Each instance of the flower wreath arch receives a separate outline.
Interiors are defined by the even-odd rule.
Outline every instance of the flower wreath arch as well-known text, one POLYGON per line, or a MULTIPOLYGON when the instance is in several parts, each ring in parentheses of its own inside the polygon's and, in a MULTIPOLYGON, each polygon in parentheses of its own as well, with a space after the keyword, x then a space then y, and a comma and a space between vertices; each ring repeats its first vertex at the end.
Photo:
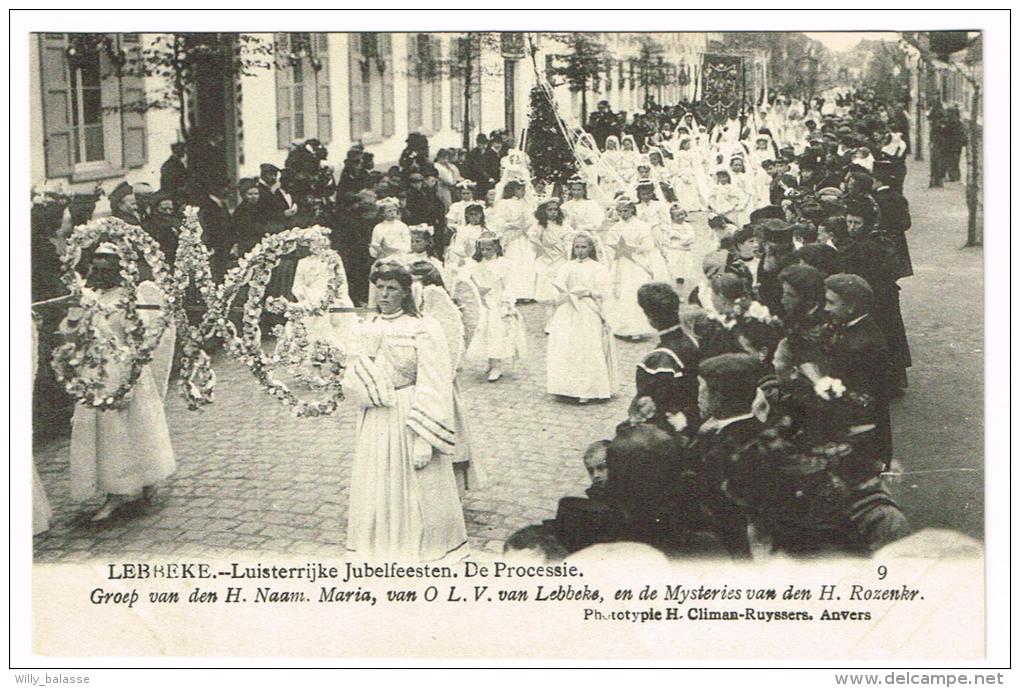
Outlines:
POLYGON ((60 277, 79 305, 69 311, 67 325, 60 331, 66 342, 54 349, 51 364, 58 380, 64 384, 66 390, 81 403, 101 411, 122 408, 131 397, 132 390, 166 330, 173 322, 177 306, 169 269, 158 243, 139 227, 112 217, 104 217, 76 227, 69 236, 61 257, 63 271, 60 277), (104 304, 86 286, 85 279, 76 269, 86 249, 97 246, 101 243, 112 243, 120 263, 121 293, 114 305, 104 304), (161 309, 151 326, 146 327, 139 315, 136 301, 139 279, 139 257, 146 262, 165 297, 166 307, 161 309), (123 315, 126 344, 120 345, 99 334, 99 319, 123 315), (111 391, 107 386, 111 364, 127 365, 119 385, 111 391))
POLYGON ((264 238, 229 271, 215 294, 215 308, 210 308, 210 316, 217 319, 210 327, 227 337, 227 350, 246 364, 262 388, 274 398, 290 408, 296 417, 313 417, 332 414, 344 397, 341 387, 344 356, 337 348, 318 341, 314 347, 309 343, 303 320, 310 317, 325 315, 339 298, 346 285, 346 275, 341 258, 329 245, 329 229, 317 226, 287 230, 264 238), (316 303, 295 303, 281 297, 271 297, 262 304, 272 272, 282 258, 300 246, 307 247, 313 255, 326 263, 331 273, 323 298, 316 303), (289 341, 281 343, 272 355, 262 350, 260 320, 264 309, 287 318, 292 326, 289 341), (274 372, 286 368, 300 381, 310 388, 326 390, 323 395, 311 401, 300 400, 289 387, 274 376, 274 372), (237 333, 225 316, 244 285, 249 291, 243 307, 241 333, 237 333), (329 366, 324 376, 311 376, 299 370, 299 365, 313 355, 322 356, 329 366))
POLYGON ((217 333, 214 326, 219 319, 207 315, 215 309, 216 286, 212 277, 209 250, 202 241, 202 228, 199 218, 199 209, 188 205, 184 210, 184 219, 180 228, 172 282, 176 301, 180 306, 175 312, 180 353, 180 374, 178 383, 189 408, 195 410, 212 403, 216 379, 209 355, 202 346, 217 333), (191 285, 197 289, 207 309, 207 314, 198 326, 192 325, 185 309, 186 296, 191 285))

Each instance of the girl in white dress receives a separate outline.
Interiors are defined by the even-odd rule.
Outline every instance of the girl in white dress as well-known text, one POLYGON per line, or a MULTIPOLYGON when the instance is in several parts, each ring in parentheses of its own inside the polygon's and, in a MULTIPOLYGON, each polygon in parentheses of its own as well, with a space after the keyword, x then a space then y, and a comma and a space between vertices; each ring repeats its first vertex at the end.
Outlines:
POLYGON ((623 136, 621 140, 621 159, 618 168, 623 181, 630 185, 634 184, 637 180, 637 166, 641 155, 634 137, 628 134, 623 136))
POLYGON ((577 398, 581 404, 591 399, 609 399, 618 388, 616 345, 603 308, 610 285, 609 271, 597 260, 596 241, 592 235, 578 231, 570 242, 571 258, 559 268, 553 284, 557 292, 556 309, 550 322, 547 359, 547 391, 551 394, 577 398))
POLYGON ((477 291, 481 310, 467 353, 468 359, 486 362, 487 379, 491 382, 499 381, 503 373, 503 365, 525 355, 526 351, 525 331, 521 317, 515 306, 515 300, 508 290, 512 265, 503 255, 499 240, 494 233, 485 232, 478 239, 469 277, 471 283, 477 291))
POLYGON ((478 202, 474 198, 474 191, 477 185, 472 180, 461 180, 456 186, 457 200, 451 204, 446 216, 447 225, 451 232, 453 232, 465 223, 464 212, 467 206, 478 202))
POLYGON ((649 148, 648 156, 650 167, 650 174, 648 175, 656 185, 656 192, 665 202, 670 203, 676 200, 674 191, 672 187, 673 179, 673 171, 671 167, 667 165, 662 150, 656 147, 649 148))
POLYGON ((522 181, 512 180, 506 184, 503 196, 497 203, 489 218, 489 226, 497 235, 503 248, 504 256, 511 266, 506 289, 509 297, 515 300, 531 301, 535 299, 536 259, 534 248, 526 233, 533 222, 533 208, 525 198, 526 186, 522 181))
MULTIPOLYGON (((298 301, 317 305, 324 297, 330 280, 333 276, 333 270, 329 264, 313 254, 301 258, 297 263, 292 291, 298 301)), ((347 344, 357 325, 357 315, 351 313, 330 313, 318 316, 311 316, 304 319, 304 325, 310 341, 322 341, 332 346, 346 350, 347 344)), ((354 304, 349 295, 345 275, 343 276, 344 284, 332 306, 336 307, 353 308, 354 304)), ((287 323, 287 329, 291 328, 291 324, 287 323)))
MULTIPOLYGON (((92 517, 93 521, 107 520, 122 504, 150 496, 157 484, 171 476, 177 469, 163 406, 167 370, 158 373, 151 364, 144 366, 122 408, 100 410, 78 403, 73 412, 70 449, 70 473, 71 499, 84 502, 104 495, 107 501, 92 517)), ((122 296, 118 255, 113 245, 99 245, 92 258, 85 296, 108 308, 116 305, 122 296)), ((120 346, 127 344, 126 320, 121 312, 95 315, 97 337, 120 346)), ((154 283, 146 281, 137 286, 137 303, 165 307, 165 301, 161 291, 154 283)), ((127 364, 111 360, 106 370, 107 388, 111 391, 119 387, 129 371, 127 364)), ((150 326, 159 310, 139 310, 143 326, 150 326)), ((71 309, 61 328, 81 314, 75 309, 71 309)))
POLYGON ((737 209, 736 224, 741 227, 749 222, 750 212, 754 209, 751 205, 752 201, 756 196, 756 189, 754 177, 746 169, 744 156, 736 152, 731 155, 729 163, 732 185, 738 188, 744 196, 743 205, 737 209))
POLYGON ((624 156, 620 148, 620 141, 615 135, 611 135, 606 138, 605 147, 601 159, 604 170, 600 170, 600 177, 599 185, 602 197, 613 199, 617 193, 625 189, 625 180, 622 170, 624 163, 624 156))
POLYGON ((564 218, 560 208, 559 199, 553 198, 538 206, 535 215, 536 221, 529 230, 528 236, 534 247, 536 255, 536 279, 535 300, 543 304, 545 312, 545 332, 549 333, 549 320, 552 315, 558 291, 552 285, 560 267, 567 261, 565 239, 570 231, 569 226, 564 224, 564 218))
POLYGON ((410 247, 408 253, 402 257, 402 262, 408 265, 418 261, 424 261, 433 265, 442 276, 444 269, 443 263, 434 254, 434 228, 426 223, 409 227, 410 237, 410 247))
POLYGON ((742 189, 732 184, 730 171, 724 167, 718 167, 715 174, 716 183, 709 195, 708 201, 709 209, 712 213, 725 217, 731 223, 736 224, 747 204, 747 198, 742 189))
POLYGON ((662 243, 661 247, 666 259, 672 283, 683 300, 698 283, 701 277, 701 256, 697 252, 697 238, 695 230, 688 220, 686 211, 676 202, 669 207, 670 222, 660 233, 662 243))
POLYGON ((657 198, 654 180, 649 179, 641 179, 636 186, 638 201, 636 205, 637 217, 651 226, 657 235, 670 222, 669 205, 665 202, 657 198))
POLYGON ((569 197, 562 205, 564 220, 573 230, 587 232, 597 236, 602 232, 605 221, 605 213, 602 206, 597 200, 588 197, 588 183, 582 176, 575 175, 568 181, 569 197))
MULTIPOLYGON (((400 220, 400 201, 390 196, 377 201, 377 205, 381 210, 383 218, 373 229, 370 241, 369 252, 373 259, 377 261, 400 255, 408 252, 410 248, 410 235, 408 226, 400 220)), ((368 307, 375 307, 375 290, 370 280, 368 292, 368 307)))
POLYGON ((678 143, 678 151, 674 158, 674 165, 675 175, 672 182, 673 190, 677 201, 686 209, 692 212, 701 211, 704 207, 703 199, 705 196, 701 158, 692 148, 692 140, 690 136, 682 136, 678 143))
POLYGON ((444 277, 451 290, 455 289, 461 278, 462 273, 469 273, 466 269, 475 253, 477 239, 486 230, 484 206, 479 202, 475 201, 466 206, 464 214, 464 223, 457 226, 456 231, 452 234, 447 251, 444 277))
POLYGON ((436 319, 419 315, 412 293, 410 272, 398 265, 385 263, 371 273, 377 289, 379 314, 364 325, 356 352, 350 357, 344 386, 349 398, 364 409, 357 424, 351 480, 347 545, 351 560, 418 562, 459 559, 467 553, 466 529, 452 464, 457 439, 454 429, 453 380, 450 355, 444 332, 436 319))
POLYGON ((612 270, 612 290, 607 301, 607 312, 615 335, 637 340, 654 332, 637 301, 637 292, 641 285, 649 282, 668 281, 669 277, 664 260, 655 243, 655 237, 650 226, 636 217, 636 205, 633 199, 627 196, 622 196, 617 199, 616 209, 619 220, 608 229, 606 249, 614 254, 612 270))

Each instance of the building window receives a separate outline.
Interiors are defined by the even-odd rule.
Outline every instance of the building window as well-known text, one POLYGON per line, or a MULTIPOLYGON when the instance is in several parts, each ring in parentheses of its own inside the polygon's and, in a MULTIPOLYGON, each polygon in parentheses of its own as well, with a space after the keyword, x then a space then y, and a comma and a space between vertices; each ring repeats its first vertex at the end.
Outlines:
POLYGON ((317 138, 324 143, 330 142, 332 130, 329 79, 328 34, 284 33, 276 35, 277 65, 276 75, 278 148, 287 148, 295 141, 317 138))
POLYGON ((74 164, 104 162, 106 157, 104 147, 102 91, 100 64, 100 52, 91 51, 82 56, 75 67, 69 67, 70 74, 71 120, 74 145, 74 164))
POLYGON ((144 79, 131 69, 123 69, 124 64, 135 65, 141 60, 141 47, 137 34, 81 34, 37 33, 40 55, 40 82, 42 93, 44 152, 47 178, 71 177, 73 181, 85 181, 122 175, 125 168, 142 167, 147 160, 144 79))
POLYGON ((395 130, 394 111, 392 36, 387 33, 354 33, 349 35, 349 72, 351 137, 352 141, 374 142, 393 135, 395 130))
POLYGON ((408 61, 407 66, 408 128, 411 132, 422 130, 433 133, 442 130, 442 102, 441 87, 443 72, 442 68, 440 39, 426 34, 410 34, 407 38, 408 44, 407 49, 408 61))

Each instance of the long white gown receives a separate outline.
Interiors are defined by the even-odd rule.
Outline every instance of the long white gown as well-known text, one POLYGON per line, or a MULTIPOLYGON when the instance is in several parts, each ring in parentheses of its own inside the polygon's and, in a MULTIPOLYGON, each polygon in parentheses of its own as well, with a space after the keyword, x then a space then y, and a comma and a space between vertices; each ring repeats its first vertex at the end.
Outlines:
POLYGON ((511 198, 498 200, 491 215, 490 226, 500 239, 504 256, 513 267, 508 277, 507 288, 508 295, 517 300, 530 300, 535 298, 536 257, 533 245, 527 236, 527 232, 534 220, 533 209, 530 203, 524 199, 511 198))
POLYGON ((551 394, 584 399, 608 399, 618 388, 616 345, 603 310, 604 299, 610 288, 610 276, 606 267, 595 260, 569 260, 560 267, 553 283, 559 295, 558 304, 549 324, 547 363, 547 391, 551 394))
POLYGON ((682 208, 690 212, 701 211, 704 207, 705 185, 701 168, 702 164, 700 159, 694 151, 688 150, 680 150, 674 158, 674 165, 675 175, 672 182, 675 195, 682 208))
POLYGON ((565 246, 565 241, 571 230, 569 226, 561 224, 550 222, 543 228, 537 221, 530 229, 528 233, 529 238, 536 247, 536 281, 535 300, 542 303, 551 303, 557 299, 557 291, 553 286, 553 282, 560 268, 566 261, 569 247, 565 246))
POLYGON ((506 257, 496 257, 491 259, 471 262, 469 281, 478 292, 481 307, 476 327, 467 350, 467 358, 472 361, 511 360, 526 355, 526 339, 522 319, 507 288, 512 267, 506 257))
POLYGON ((614 333, 620 336, 642 336, 654 333, 637 301, 637 291, 644 284, 651 282, 669 282, 669 276, 665 261, 655 244, 655 238, 650 226, 635 217, 625 220, 620 220, 609 228, 606 238, 606 247, 614 256, 612 267, 612 290, 606 304, 606 308, 614 333))
MULTIPOLYGON (((124 408, 100 411, 78 403, 73 413, 70 452, 71 497, 76 501, 86 501, 106 495, 138 496, 144 487, 154 485, 171 476, 177 470, 163 406, 168 365, 165 370, 156 370, 157 361, 173 360, 159 349, 166 344, 165 333, 152 363, 143 367, 124 408)), ((118 314, 96 317, 97 336, 123 344, 126 340, 124 316, 118 314)), ((149 281, 138 286, 138 304, 162 305, 159 289, 149 281)), ((114 391, 128 372, 128 367, 122 363, 111 363, 107 370, 108 380, 107 389, 114 391)), ((112 306, 119 300, 122 287, 93 292, 101 304, 112 306)), ((142 309, 139 313, 144 325, 150 326, 158 311, 142 309)))
POLYGON ((430 316, 416 317, 399 312, 395 317, 377 315, 365 326, 373 343, 359 355, 372 359, 363 367, 372 374, 362 376, 364 388, 351 388, 351 399, 364 408, 356 427, 355 454, 352 470, 348 524, 347 550, 351 558, 374 561, 391 560, 411 562, 459 558, 467 552, 466 530, 451 459, 456 445, 453 397, 453 378, 448 347, 440 324, 430 316), (432 455, 427 466, 417 470, 411 462, 415 445, 432 455))
POLYGON ((697 236, 693 227, 689 222, 675 223, 671 222, 659 232, 662 239, 662 249, 666 259, 672 283, 683 280, 682 297, 689 293, 700 281, 702 277, 701 261, 703 256, 697 254, 697 236))

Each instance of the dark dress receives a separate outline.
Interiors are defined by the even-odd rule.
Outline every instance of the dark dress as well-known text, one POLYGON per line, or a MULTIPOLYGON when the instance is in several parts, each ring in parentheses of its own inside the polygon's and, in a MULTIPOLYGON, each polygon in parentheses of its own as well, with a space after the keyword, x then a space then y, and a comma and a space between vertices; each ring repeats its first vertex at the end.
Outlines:
POLYGON ((898 263, 897 279, 913 275, 912 263, 905 233, 911 226, 911 216, 908 202, 903 194, 888 186, 881 186, 874 192, 873 197, 879 209, 880 217, 880 228, 895 245, 898 263))
POLYGON ((873 291, 872 316, 884 335, 898 376, 900 386, 906 386, 906 369, 912 366, 911 356, 900 307, 899 294, 900 288, 896 282, 897 265, 895 249, 883 235, 873 233, 856 240, 842 251, 848 273, 859 275, 869 283, 873 291))
POLYGON ((211 258, 211 267, 213 278, 218 281, 226 272, 230 259, 229 253, 231 247, 238 241, 233 233, 234 229, 230 212, 225 206, 217 203, 207 195, 199 207, 199 220, 203 229, 202 239, 206 246, 214 252, 211 258))
POLYGON ((269 233, 269 226, 259 207, 258 203, 252 203, 245 201, 238 206, 232 216, 230 234, 238 245, 239 256, 244 256, 260 241, 262 237, 269 233))
POLYGON ((182 161, 175 156, 172 156, 161 165, 160 184, 160 192, 173 199, 177 207, 181 207, 188 200, 188 188, 189 178, 188 169, 182 161))

